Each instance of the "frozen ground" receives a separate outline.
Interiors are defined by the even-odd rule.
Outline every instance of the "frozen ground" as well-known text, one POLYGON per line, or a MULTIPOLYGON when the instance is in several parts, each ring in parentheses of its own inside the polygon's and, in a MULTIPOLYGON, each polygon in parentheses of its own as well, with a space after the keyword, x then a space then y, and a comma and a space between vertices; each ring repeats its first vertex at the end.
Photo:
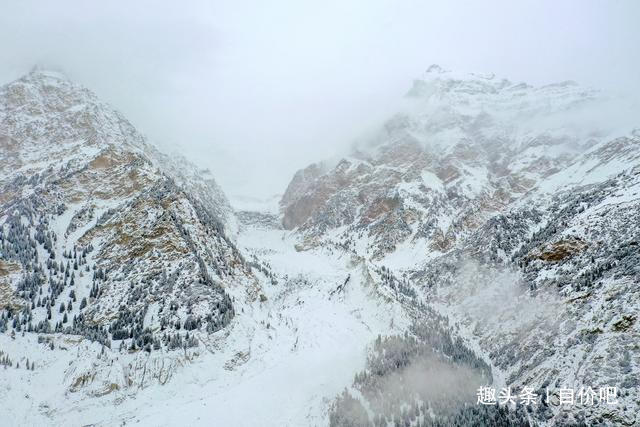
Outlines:
POLYGON ((294 248, 295 240, 284 231, 251 228, 240 233, 239 244, 248 254, 256 252, 268 263, 279 278, 277 284, 265 284, 260 292, 267 298, 252 298, 240 287, 228 290, 235 297, 237 314, 231 326, 208 339, 202 335, 200 348, 161 354, 119 353, 116 347, 102 355, 100 345, 79 338, 57 335, 53 337, 54 350, 46 343, 38 343, 36 334, 13 340, 9 335, 0 335, 0 347, 15 364, 0 371, 0 417, 5 425, 167 425, 290 426, 326 424, 327 408, 333 397, 352 382, 354 373, 364 367, 367 347, 379 333, 388 333, 407 324, 401 309, 378 297, 373 285, 365 280, 362 266, 349 258, 318 251, 297 252, 294 248), (35 364, 35 371, 25 370, 27 354, 35 364), (350 276, 344 291, 330 294, 350 276))

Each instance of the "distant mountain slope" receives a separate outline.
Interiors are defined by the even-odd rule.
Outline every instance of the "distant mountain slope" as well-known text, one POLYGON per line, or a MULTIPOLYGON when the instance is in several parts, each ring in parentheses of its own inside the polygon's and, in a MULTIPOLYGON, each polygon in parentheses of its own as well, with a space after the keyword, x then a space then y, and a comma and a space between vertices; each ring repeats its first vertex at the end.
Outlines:
POLYGON ((332 229, 348 241, 364 232, 372 242, 367 247, 373 256, 381 258, 402 243, 421 241, 434 251, 446 251, 453 247, 454 241, 535 187, 541 179, 562 169, 586 149, 603 140, 609 130, 586 120, 604 99, 597 91, 583 89, 571 82, 540 87, 517 84, 490 76, 460 76, 433 65, 407 94, 409 107, 386 122, 377 134, 358 146, 350 156, 333 167, 317 164, 297 173, 281 201, 284 226, 289 229, 298 228, 311 238, 332 229))
POLYGON ((377 293, 378 287, 365 265, 347 256, 295 251, 296 239, 279 227, 277 215, 239 212, 239 222, 224 195, 206 171, 199 171, 184 159, 160 154, 119 114, 88 91, 56 73, 39 70, 0 88, 0 365, 0 417, 7 425, 211 425, 314 425, 326 422, 328 400, 350 381, 352 374, 364 364, 366 347, 379 333, 401 332, 406 318, 399 304, 377 293))
POLYGON ((245 200, 236 214, 208 171, 200 171, 182 157, 162 155, 118 113, 86 89, 51 71, 37 70, 0 88, 0 366, 0 418, 10 425, 313 425, 637 425, 639 415, 640 257, 640 133, 619 131, 603 112, 604 95, 568 82, 538 88, 488 76, 454 74, 434 65, 408 91, 408 105, 337 164, 317 163, 297 172, 280 202, 280 217, 269 203, 245 200), (541 398, 535 406, 512 408, 475 405, 478 385, 520 390, 527 385, 541 398), (616 387, 618 404, 560 405, 556 396, 559 388, 616 387))
MULTIPOLYGON (((281 201, 283 225, 300 236, 299 250, 333 247, 384 268, 389 277, 396 277, 395 295, 429 324, 434 321, 419 304, 426 304, 450 320, 451 331, 493 367, 494 387, 533 387, 541 397, 547 389, 616 387, 620 404, 560 407, 555 399, 530 410, 529 421, 561 425, 597 421, 629 426, 639 422, 637 379, 640 374, 638 351, 640 294, 636 286, 640 281, 640 215, 640 140, 638 131, 626 131, 595 117, 611 117, 604 95, 571 82, 535 87, 489 76, 459 75, 433 66, 409 90, 410 108, 388 120, 378 133, 354 149, 353 154, 334 165, 319 163, 297 172, 281 201)), ((334 425, 342 425, 342 404, 360 418, 365 408, 383 407, 372 413, 372 423, 403 418, 430 425, 424 412, 424 390, 405 391, 404 404, 413 410, 402 412, 396 396, 383 387, 399 373, 386 373, 390 378, 379 378, 368 368, 357 375, 353 388, 362 392, 363 380, 368 394, 387 398, 339 396, 332 417, 334 425)), ((470 412, 460 416, 479 422, 495 415, 470 412)))
POLYGON ((540 188, 555 188, 552 194, 542 191, 533 192, 510 208, 492 217, 451 251, 428 262, 418 262, 409 274, 425 296, 457 322, 467 336, 483 349, 497 368, 505 373, 505 383, 515 388, 534 385, 541 394, 547 389, 572 388, 578 390, 587 388, 616 387, 619 405, 577 405, 564 414, 556 405, 538 408, 541 420, 551 417, 560 425, 569 422, 585 421, 589 424, 601 418, 618 425, 632 425, 637 422, 637 381, 640 365, 636 345, 640 336, 636 320, 640 315, 640 294, 636 286, 640 281, 640 218, 640 171, 636 160, 640 150, 640 139, 633 137, 614 139, 581 156, 570 166, 540 183, 540 188), (593 153, 619 153, 597 162, 607 173, 594 166, 584 177, 584 185, 574 185, 565 177, 593 160, 593 153), (634 146, 633 156, 627 149, 634 146), (628 161, 625 166, 621 162, 625 157, 628 161))

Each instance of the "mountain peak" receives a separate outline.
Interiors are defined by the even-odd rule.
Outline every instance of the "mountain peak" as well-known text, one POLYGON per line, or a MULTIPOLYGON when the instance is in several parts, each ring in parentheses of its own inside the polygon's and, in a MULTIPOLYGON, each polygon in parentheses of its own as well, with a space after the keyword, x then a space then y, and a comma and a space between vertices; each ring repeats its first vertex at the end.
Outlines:
POLYGON ((40 65, 34 65, 29 72, 25 77, 47 78, 51 78, 61 80, 68 81, 70 80, 66 73, 59 69, 51 68, 40 65))
POLYGON ((490 81, 495 79, 496 81, 505 80, 507 79, 498 79, 494 73, 486 73, 468 72, 454 71, 443 67, 437 64, 431 64, 426 70, 419 79, 424 81, 433 80, 459 80, 463 81, 484 80, 490 81))
POLYGON ((37 65, 28 72, 17 79, 0 87, 0 91, 8 96, 5 107, 10 110, 28 105, 42 107, 46 106, 45 110, 62 111, 63 107, 68 108, 76 104, 83 104, 91 102, 98 102, 97 97, 88 89, 81 85, 74 82, 62 71, 37 65), (59 104, 54 108, 51 103, 59 104))
POLYGON ((448 70, 443 69, 440 65, 436 64, 432 64, 431 67, 430 65, 426 71, 426 73, 442 74, 450 71, 448 70))
POLYGON ((423 74, 414 81, 406 96, 411 99, 425 101, 439 110, 457 110, 464 114, 499 111, 508 114, 528 117, 534 115, 545 114, 579 108, 586 103, 602 98, 603 94, 596 90, 582 86, 572 81, 557 82, 544 85, 532 85, 525 83, 517 83, 492 73, 472 73, 449 71, 438 65, 431 65, 423 74))

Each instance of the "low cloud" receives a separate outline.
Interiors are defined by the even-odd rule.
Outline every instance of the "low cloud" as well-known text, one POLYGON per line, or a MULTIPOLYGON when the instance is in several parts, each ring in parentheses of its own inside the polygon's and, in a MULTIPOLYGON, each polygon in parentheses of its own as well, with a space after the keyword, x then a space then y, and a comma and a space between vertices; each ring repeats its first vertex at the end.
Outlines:
POLYGON ((179 150, 203 167, 210 167, 227 193, 262 197, 282 192, 294 171, 312 162, 342 153, 363 130, 386 117, 417 76, 432 63, 440 63, 453 70, 494 73, 534 84, 572 79, 584 84, 635 96, 640 92, 640 55, 636 46, 640 31, 635 20, 640 10, 640 3, 632 1, 610 3, 575 1, 556 3, 491 1, 476 5, 452 2, 331 1, 316 5, 290 1, 264 3, 253 0, 235 2, 197 1, 182 4, 152 1, 91 3, 75 0, 46 3, 28 0, 4 5, 0 19, 0 81, 7 82, 25 73, 35 64, 59 68, 125 113, 141 130, 166 151, 179 150))

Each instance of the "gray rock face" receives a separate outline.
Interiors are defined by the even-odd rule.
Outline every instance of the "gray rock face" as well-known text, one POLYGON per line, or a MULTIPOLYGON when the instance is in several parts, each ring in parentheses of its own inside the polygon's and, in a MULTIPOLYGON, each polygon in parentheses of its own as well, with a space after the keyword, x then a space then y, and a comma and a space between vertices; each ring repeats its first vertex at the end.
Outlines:
POLYGON ((306 247, 338 247, 373 263, 405 281, 405 292, 396 293, 401 300, 424 301, 448 317, 456 334, 467 345, 480 352, 495 369, 497 386, 532 387, 540 393, 565 387, 617 387, 620 406, 578 406, 565 410, 553 405, 534 413, 535 420, 560 425, 605 419, 617 424, 637 424, 638 391, 632 386, 640 373, 638 351, 640 294, 635 284, 640 282, 638 250, 640 211, 640 141, 635 131, 618 138, 609 135, 606 124, 580 121, 576 116, 589 116, 602 107, 600 94, 569 81, 539 88, 489 76, 459 76, 433 66, 409 91, 411 107, 388 120, 377 135, 332 168, 320 174, 305 175, 304 186, 294 182, 282 201, 285 226, 296 229, 306 247))
POLYGON ((224 288, 232 281, 253 280, 249 269, 232 241, 236 220, 228 201, 208 172, 198 170, 183 158, 161 154, 122 116, 88 90, 55 73, 36 69, 24 77, 0 88, 0 238, 0 264, 19 265, 23 273, 11 299, 19 302, 24 329, 82 334, 107 344, 113 340, 135 349, 169 348, 193 344, 184 337, 188 330, 216 331, 227 325, 234 315, 233 303, 224 288))

